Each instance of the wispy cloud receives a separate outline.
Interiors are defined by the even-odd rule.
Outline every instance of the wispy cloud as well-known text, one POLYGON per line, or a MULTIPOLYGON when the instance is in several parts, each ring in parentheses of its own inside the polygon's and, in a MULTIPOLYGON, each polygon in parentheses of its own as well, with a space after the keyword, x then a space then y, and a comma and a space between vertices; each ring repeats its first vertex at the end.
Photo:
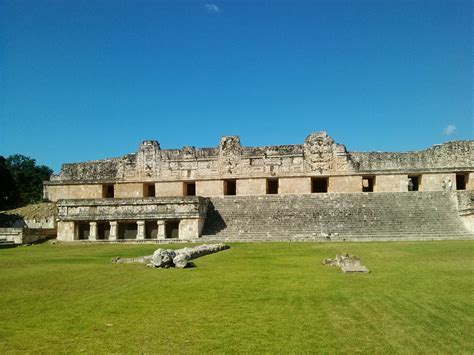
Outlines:
POLYGON ((451 124, 449 124, 445 129, 444 127, 443 134, 449 136, 453 134, 456 130, 456 126, 451 124))
POLYGON ((204 6, 206 10, 207 11, 211 13, 219 13, 220 11, 220 7, 215 4, 206 3, 204 6))

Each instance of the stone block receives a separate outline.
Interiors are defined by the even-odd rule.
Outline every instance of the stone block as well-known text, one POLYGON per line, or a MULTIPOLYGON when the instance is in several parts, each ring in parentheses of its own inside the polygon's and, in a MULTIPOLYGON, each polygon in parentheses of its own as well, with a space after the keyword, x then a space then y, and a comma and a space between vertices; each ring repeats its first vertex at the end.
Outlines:
POLYGON ((343 265, 342 264, 341 269, 344 273, 350 273, 357 272, 368 273, 369 271, 365 266, 361 265, 343 265))
POLYGON ((420 191, 444 191, 448 190, 448 183, 450 179, 453 185, 453 189, 455 189, 456 177, 456 173, 438 173, 436 174, 423 174, 421 178, 420 191), (444 185, 443 183, 444 180, 444 185))
POLYGON ((283 195, 286 194, 311 194, 311 178, 307 177, 296 177, 292 178, 279 178, 279 194, 283 195))
POLYGON ((266 194, 266 179, 262 178, 263 179, 243 179, 237 180, 236 189, 237 187, 237 195, 241 196, 254 195, 262 195, 266 194))
POLYGON ((223 180, 205 180, 201 181, 196 181, 196 195, 206 197, 223 196, 224 194, 224 184, 223 180))
POLYGON ((69 185, 45 185, 45 197, 50 201, 54 202, 60 199, 79 199, 98 198, 102 198, 102 184, 81 184, 69 185))
POLYGON ((183 182, 179 181, 175 181, 177 182, 157 182, 155 185, 155 191, 156 197, 181 196, 185 195, 184 194, 184 187, 183 182))
POLYGON ((362 191, 362 176, 333 176, 329 177, 328 192, 343 193, 353 193, 362 191))
POLYGON ((377 175, 375 181, 374 192, 408 192, 408 174, 398 174, 396 175, 377 175))
POLYGON ((115 190, 114 197, 117 198, 137 198, 144 197, 144 184, 142 183, 118 183, 120 184, 115 184, 115 190))
POLYGON ((57 224, 57 239, 61 241, 73 241, 75 238, 75 226, 74 222, 70 221, 59 221, 57 224))

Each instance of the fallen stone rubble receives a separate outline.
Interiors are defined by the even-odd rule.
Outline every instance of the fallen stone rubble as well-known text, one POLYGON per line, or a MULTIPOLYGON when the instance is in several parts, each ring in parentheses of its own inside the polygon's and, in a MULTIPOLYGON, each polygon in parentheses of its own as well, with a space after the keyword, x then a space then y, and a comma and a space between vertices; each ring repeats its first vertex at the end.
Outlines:
POLYGON ((335 259, 331 259, 327 258, 322 261, 323 265, 335 266, 340 268, 344 273, 351 272, 359 272, 368 273, 370 272, 362 263, 361 259, 355 256, 347 254, 337 254, 335 259))
POLYGON ((159 268, 169 268, 173 267, 180 268, 184 268, 190 265, 190 261, 197 258, 224 250, 229 249, 230 246, 220 243, 218 244, 212 244, 202 245, 190 248, 184 248, 175 250, 169 249, 157 249, 152 255, 135 258, 117 258, 112 259, 112 263, 140 263, 147 264, 148 267, 159 268))

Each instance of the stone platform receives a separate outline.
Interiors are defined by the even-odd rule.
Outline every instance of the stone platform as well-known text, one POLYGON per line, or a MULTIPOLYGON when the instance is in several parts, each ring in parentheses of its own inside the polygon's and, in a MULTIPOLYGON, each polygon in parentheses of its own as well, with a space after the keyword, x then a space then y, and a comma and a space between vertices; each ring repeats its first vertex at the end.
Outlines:
POLYGON ((353 241, 473 239, 474 234, 465 223, 465 212, 472 193, 468 192, 408 192, 404 193, 370 193, 324 194, 281 196, 259 196, 212 198, 201 239, 212 241, 353 241), (464 201, 464 206, 458 206, 460 200, 464 201))

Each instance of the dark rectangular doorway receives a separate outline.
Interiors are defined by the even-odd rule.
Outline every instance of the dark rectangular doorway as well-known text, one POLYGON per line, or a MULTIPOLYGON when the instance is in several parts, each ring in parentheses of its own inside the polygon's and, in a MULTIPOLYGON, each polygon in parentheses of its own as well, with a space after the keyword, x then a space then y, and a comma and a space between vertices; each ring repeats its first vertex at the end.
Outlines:
POLYGON ((225 180, 224 183, 224 195, 236 195, 236 180, 225 180))
POLYGON ((465 190, 466 188, 468 176, 464 173, 460 173, 462 174, 456 174, 456 190, 465 190))
POLYGON ((195 182, 185 182, 185 196, 195 196, 196 194, 196 186, 195 182))
POLYGON ((119 234, 118 232, 119 239, 136 239, 137 235, 137 223, 135 222, 120 222, 119 225, 119 234))
POLYGON ((90 235, 90 227, 89 223, 85 222, 79 222, 77 225, 77 236, 79 240, 88 240, 90 235))
POLYGON ((158 226, 156 221, 146 221, 145 224, 145 238, 148 239, 155 239, 157 238, 158 226))
POLYGON ((328 178, 312 178, 311 181, 311 192, 314 193, 327 193, 328 189, 328 178))
POLYGON ((179 221, 166 221, 165 224, 165 237, 168 238, 179 238, 179 221))
POLYGON ((105 198, 114 198, 114 185, 110 184, 106 184, 102 186, 102 197, 105 198))
POLYGON ((155 184, 153 183, 149 183, 151 184, 145 184, 144 187, 144 196, 147 197, 155 197, 156 195, 155 188, 155 184))
POLYGON ((362 184, 362 191, 365 192, 373 192, 374 190, 375 181, 375 177, 371 176, 373 177, 363 177, 362 184))
POLYGON ((107 222, 98 222, 97 227, 97 236, 99 240, 108 240, 110 235, 110 224, 107 222))
POLYGON ((408 179, 408 191, 419 191, 420 181, 420 176, 409 176, 408 179))
POLYGON ((277 179, 269 179, 267 180, 266 193, 269 194, 278 194, 279 188, 279 180, 277 179))

